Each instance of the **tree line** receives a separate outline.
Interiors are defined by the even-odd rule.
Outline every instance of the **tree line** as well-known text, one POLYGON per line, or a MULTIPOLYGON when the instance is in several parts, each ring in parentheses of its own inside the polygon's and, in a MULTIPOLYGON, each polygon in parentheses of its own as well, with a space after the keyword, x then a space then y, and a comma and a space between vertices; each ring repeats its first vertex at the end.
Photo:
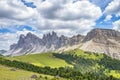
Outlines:
POLYGON ((16 68, 25 70, 34 72, 42 74, 45 74, 53 76, 57 76, 68 79, 69 80, 120 80, 118 79, 117 79, 111 76, 110 77, 104 76, 97 76, 93 73, 89 73, 91 72, 83 74, 79 71, 75 71, 73 68, 67 67, 54 68, 46 67, 40 67, 33 65, 29 63, 22 62, 14 60, 13 61, 5 59, 6 58, 0 57, 0 64, 11 67, 15 67, 16 68))

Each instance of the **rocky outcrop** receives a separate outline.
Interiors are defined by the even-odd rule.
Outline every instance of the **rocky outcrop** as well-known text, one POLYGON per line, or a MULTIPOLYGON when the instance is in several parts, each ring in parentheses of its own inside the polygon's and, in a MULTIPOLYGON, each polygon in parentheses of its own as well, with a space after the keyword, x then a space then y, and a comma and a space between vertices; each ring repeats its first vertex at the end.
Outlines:
POLYGON ((93 30, 89 32, 82 42, 83 42, 83 46, 82 44, 81 49, 86 50, 84 51, 88 51, 100 53, 104 53, 114 58, 120 59, 120 32, 114 30, 106 29, 93 29, 93 30))
POLYGON ((108 29, 93 29, 93 30, 89 32, 83 41, 84 42, 92 40, 98 43, 107 43, 109 39, 113 39, 119 42, 120 42, 120 32, 114 30, 108 29))
POLYGON ((82 40, 84 37, 85 36, 80 35, 74 36, 70 38, 68 37, 66 37, 63 35, 59 37, 58 38, 57 34, 54 32, 46 34, 45 35, 44 33, 43 38, 40 38, 35 35, 31 33, 29 33, 25 36, 26 35, 20 35, 19 39, 17 44, 14 44, 10 46, 10 50, 8 52, 10 56, 15 56, 27 54, 31 53, 35 53, 46 52, 58 50, 60 48, 66 46, 71 46, 77 44, 79 44, 82 40))
POLYGON ((19 43, 14 44, 10 46, 10 49, 7 54, 7 56, 9 52, 10 54, 8 55, 13 56, 15 56, 27 54, 34 53, 46 52, 57 51, 55 50, 59 51, 63 51, 71 49, 79 48, 85 51, 88 51, 100 53, 104 53, 114 58, 120 59, 120 32, 114 30, 108 29, 94 29, 88 33, 85 37, 81 35, 77 35, 72 37, 67 37, 63 35, 59 36, 54 32, 46 34, 44 34, 42 38, 40 38, 35 35, 31 33, 29 33, 25 36, 26 35, 20 35, 18 42, 19 43))

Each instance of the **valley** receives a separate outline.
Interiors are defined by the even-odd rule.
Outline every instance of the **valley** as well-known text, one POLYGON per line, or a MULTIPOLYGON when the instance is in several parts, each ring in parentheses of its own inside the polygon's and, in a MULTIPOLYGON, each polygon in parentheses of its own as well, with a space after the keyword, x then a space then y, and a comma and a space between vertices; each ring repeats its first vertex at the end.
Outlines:
MULTIPOLYGON (((116 59, 113 59, 106 55, 101 53, 101 54, 89 52, 84 51, 79 49, 74 49, 76 50, 72 50, 66 51, 62 53, 56 53, 48 52, 50 53, 33 54, 26 55, 20 56, 8 57, 4 57, 4 59, 9 60, 10 60, 11 64, 17 61, 17 64, 24 64, 25 62, 25 65, 29 64, 31 65, 31 68, 30 69, 29 69, 22 67, 17 67, 26 71, 27 70, 42 74, 47 75, 53 76, 58 75, 58 73, 54 73, 54 71, 58 70, 59 73, 59 75, 60 77, 75 80, 73 79, 77 80, 77 77, 78 75, 82 77, 81 78, 80 80, 84 80, 85 79, 92 78, 89 80, 91 80, 95 79, 96 80, 95 77, 96 76, 102 80, 102 78, 105 80, 110 77, 114 79, 112 80, 119 80, 120 78, 120 61, 116 59), (74 77, 70 77, 70 74, 65 75, 64 73, 63 75, 65 69, 72 71, 74 71, 70 73, 77 72, 79 72, 79 74, 75 74, 75 76, 74 77), (45 69, 51 69, 46 72, 39 72, 39 68, 44 70, 46 71, 45 69), (34 71, 31 69, 34 64, 33 68, 34 67, 38 68, 38 71, 34 71), (59 71, 61 71, 62 68, 63 72, 61 74, 59 71), (85 78, 83 79, 83 77, 87 77, 85 78), (69 77, 69 78, 67 77, 68 75, 69 77), (86 75, 88 74, 89 76, 86 75), (49 72, 50 71, 52 72, 49 72)), ((2 64, 8 66, 10 65, 4 64, 2 64)), ((52 80, 48 78, 47 80, 52 80)), ((12 66, 12 65, 10 66, 15 67, 14 65, 12 66)), ((1 61, 0 63, 1 65, 1 61)))
POLYGON ((120 80, 120 0, 0 0, 0 80, 120 80))
MULTIPOLYGON (((24 70, 27 75, 25 76, 28 77, 33 73, 39 76, 36 78, 39 80, 44 80, 44 74, 45 75, 53 76, 50 78, 46 76, 46 80, 60 80, 67 80, 87 80, 115 80, 120 80, 120 72, 119 47, 120 32, 114 30, 106 29, 93 29, 93 30, 89 32, 86 36, 78 35, 73 36, 71 37, 67 37, 63 35, 59 36, 54 32, 46 34, 41 38, 40 38, 35 35, 31 33, 27 33, 27 35, 23 35, 21 34, 17 43, 10 46, 10 50, 6 51, 1 50, 1 52, 6 52, 2 54, 1 53, 0 65, 3 66, 11 67, 20 69, 20 72, 19 72, 13 72, 14 75, 16 73, 16 77, 14 76, 13 75, 10 79, 15 78, 21 73, 21 70, 24 70), (39 77, 40 73, 43 76, 39 77)), ((0 74, 5 78, 4 74, 0 74)), ((1 68, 5 69, 7 68, 2 67, 1 68)), ((11 73, 9 70, 8 73, 11 73)), ((2 72, 5 73, 7 72, 2 72)))

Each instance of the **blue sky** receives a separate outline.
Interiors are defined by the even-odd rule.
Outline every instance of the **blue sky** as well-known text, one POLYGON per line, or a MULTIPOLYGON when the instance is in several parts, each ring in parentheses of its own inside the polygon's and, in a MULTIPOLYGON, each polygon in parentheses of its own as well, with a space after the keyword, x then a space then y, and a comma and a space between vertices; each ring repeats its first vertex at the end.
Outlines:
POLYGON ((0 49, 9 49, 9 45, 13 43, 16 43, 18 39, 20 34, 26 34, 29 32, 30 32, 39 36, 40 37, 42 37, 42 35, 52 31, 54 31, 58 33, 58 35, 62 35, 63 34, 67 36, 73 36, 71 35, 81 34, 85 35, 91 30, 95 28, 116 29, 114 30, 120 31, 120 0, 11 0, 13 1, 5 0, 1 0, 0 3, 0 44, 2 44, 0 47, 0 49))

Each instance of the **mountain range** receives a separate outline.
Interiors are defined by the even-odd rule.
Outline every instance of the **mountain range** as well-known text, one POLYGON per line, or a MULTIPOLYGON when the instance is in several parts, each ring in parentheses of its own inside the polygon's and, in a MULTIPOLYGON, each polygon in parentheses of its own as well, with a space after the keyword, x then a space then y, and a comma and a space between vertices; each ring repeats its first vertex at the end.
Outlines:
POLYGON ((28 54, 39 53, 46 52, 50 52, 59 51, 59 52, 68 50, 73 49, 79 48, 85 51, 95 52, 96 53, 104 53, 114 58, 119 59, 120 59, 120 32, 114 30, 108 29, 101 29, 97 28, 92 30, 85 36, 81 35, 75 35, 71 37, 67 37, 63 35, 59 36, 54 32, 46 34, 44 34, 42 38, 40 38, 35 35, 31 33, 29 33, 26 35, 21 34, 17 43, 13 44, 10 46, 10 50, 6 53, 3 55, 16 56, 28 54))

